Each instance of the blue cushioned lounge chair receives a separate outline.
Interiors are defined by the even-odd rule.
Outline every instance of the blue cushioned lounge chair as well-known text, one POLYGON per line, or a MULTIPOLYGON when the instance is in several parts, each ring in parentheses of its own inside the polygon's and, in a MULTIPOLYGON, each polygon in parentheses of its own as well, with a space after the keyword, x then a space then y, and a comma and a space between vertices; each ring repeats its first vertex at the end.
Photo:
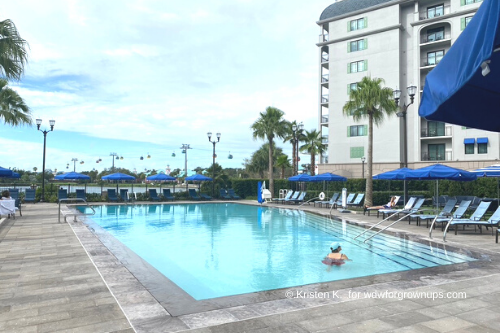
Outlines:
POLYGON ((108 194, 108 202, 118 202, 118 197, 115 189, 109 189, 107 190, 108 194))
POLYGON ((86 197, 85 191, 82 189, 77 189, 76 192, 76 198, 85 200, 85 201, 87 200, 86 197))
POLYGON ((160 198, 157 193, 156 189, 151 189, 147 190, 149 191, 149 196, 152 201, 160 201, 160 198))
POLYGON ((169 200, 174 201, 175 199, 172 195, 170 189, 163 189, 163 197, 167 200, 169 200))
POLYGON ((24 202, 31 202, 35 203, 36 191, 35 189, 26 189, 25 193, 25 197, 24 202))
POLYGON ((201 198, 197 193, 195 189, 189 189, 189 196, 194 200, 201 200, 201 198))
POLYGON ((65 199, 69 198, 67 196, 67 190, 65 189, 59 189, 58 192, 58 201, 63 200, 61 199, 65 199))
POLYGON ((453 225, 455 230, 455 234, 457 234, 458 225, 462 225, 463 226, 467 225, 476 223, 480 222, 482 218, 488 209, 491 204, 491 202, 486 202, 482 201, 478 206, 474 212, 469 218, 465 219, 451 219, 448 223, 444 231, 443 236, 443 240, 445 241, 448 228, 452 225, 453 225))
POLYGON ((332 205, 338 200, 339 194, 340 193, 334 193, 329 201, 324 200, 322 201, 314 201, 314 207, 317 203, 321 208, 323 204, 328 205, 332 205))
POLYGON ((130 201, 130 199, 128 195, 128 189, 121 189, 119 190, 120 192, 120 197, 122 201, 126 202, 130 201))
POLYGON ((228 189, 228 194, 231 198, 236 200, 241 199, 241 197, 237 195, 234 191, 234 189, 228 189))
POLYGON ((231 199, 231 198, 227 193, 225 189, 220 189, 220 198, 223 199, 231 199))
POLYGON ((417 224, 418 226, 420 223, 420 221, 425 220, 426 222, 426 227, 429 227, 429 220, 432 220, 437 217, 451 217, 453 209, 454 209, 457 202, 457 200, 455 199, 449 199, 439 214, 435 215, 431 215, 421 214, 410 215, 410 219, 412 218, 416 218, 417 224))

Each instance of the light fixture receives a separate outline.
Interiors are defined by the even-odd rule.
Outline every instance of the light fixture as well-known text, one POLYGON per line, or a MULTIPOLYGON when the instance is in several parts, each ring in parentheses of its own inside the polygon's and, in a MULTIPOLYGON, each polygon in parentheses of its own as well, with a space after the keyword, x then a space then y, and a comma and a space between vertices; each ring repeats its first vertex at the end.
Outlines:
POLYGON ((491 60, 488 60, 484 61, 481 65, 482 72, 481 70, 481 72, 483 76, 485 76, 489 74, 490 73, 490 69, 488 64, 492 61, 491 60))

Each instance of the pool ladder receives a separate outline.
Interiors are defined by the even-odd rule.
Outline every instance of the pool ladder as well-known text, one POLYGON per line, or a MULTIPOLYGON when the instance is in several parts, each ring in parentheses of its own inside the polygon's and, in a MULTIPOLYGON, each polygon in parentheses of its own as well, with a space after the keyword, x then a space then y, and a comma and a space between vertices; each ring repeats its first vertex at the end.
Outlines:
POLYGON ((69 198, 65 199, 61 199, 59 200, 58 219, 59 224, 61 221, 61 203, 64 202, 80 201, 86 204, 86 206, 92 210, 92 213, 83 213, 71 211, 66 211, 68 212, 63 213, 65 223, 66 222, 67 222, 66 218, 68 217, 66 216, 73 216, 74 218, 73 222, 77 222, 76 221, 77 216, 80 216, 95 215, 95 211, 93 207, 89 205, 87 201, 81 198, 69 198))
MULTIPOLYGON (((417 210, 413 210, 415 211, 410 210, 412 211, 406 211, 409 212, 402 217, 393 222, 379 230, 375 233, 369 236, 363 240, 363 244, 364 243, 375 236, 391 227, 393 225, 409 216, 419 211, 417 210)), ((401 213, 402 212, 395 212, 395 213, 391 215, 367 229, 363 231, 359 234, 352 239, 355 239, 363 235, 369 231, 373 229, 394 216, 401 213)))

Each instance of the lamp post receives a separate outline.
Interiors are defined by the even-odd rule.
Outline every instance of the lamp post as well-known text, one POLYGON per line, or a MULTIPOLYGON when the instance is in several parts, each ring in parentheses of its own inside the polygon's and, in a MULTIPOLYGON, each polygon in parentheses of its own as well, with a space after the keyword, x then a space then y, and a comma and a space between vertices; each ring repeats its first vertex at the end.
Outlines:
POLYGON ((42 119, 36 119, 37 129, 38 130, 42 132, 44 136, 43 156, 42 177, 42 187, 41 202, 44 202, 44 195, 45 175, 45 166, 46 146, 46 138, 48 132, 53 131, 53 129, 55 124, 55 120, 49 120, 50 127, 50 131, 46 130, 40 130, 41 122, 42 124, 42 119))
POLYGON ((211 140, 212 134, 212 132, 208 132, 207 134, 209 142, 211 142, 213 145, 213 156, 212 175, 212 197, 214 197, 215 179, 215 160, 216 156, 215 151, 215 147, 218 142, 220 142, 221 133, 216 133, 217 141, 213 140, 214 141, 211 140))
MULTIPOLYGON (((119 157, 117 153, 113 152, 109 154, 111 155, 109 156, 112 156, 112 170, 113 172, 115 168, 114 165, 114 160, 117 159, 117 160, 119 159, 123 160, 123 156, 121 156, 119 157)), ((97 160, 100 161, 100 160, 101 159, 97 160)))
POLYGON ((364 164, 366 160, 367 159, 363 156, 362 158, 361 156, 362 166, 362 176, 363 180, 365 178, 364 165, 364 164))
MULTIPOLYGON (((407 92, 410 99, 410 103, 408 104, 404 103, 402 107, 400 112, 396 115, 403 118, 404 144, 403 142, 403 165, 406 169, 408 166, 408 148, 407 143, 408 145, 407 138, 407 111, 408 107, 414 103, 414 98, 417 88, 417 87, 412 85, 407 87, 407 92)), ((393 95, 396 105, 399 106, 399 102, 401 95, 401 91, 397 89, 393 91, 393 95)), ((408 195, 407 183, 404 179, 404 202, 406 202, 408 195)))
POLYGON ((296 175, 298 174, 299 150, 298 144, 299 142, 298 137, 300 132, 303 130, 304 126, 302 122, 300 124, 296 125, 296 124, 292 125, 293 139, 293 155, 295 155, 293 159, 293 174, 296 175))

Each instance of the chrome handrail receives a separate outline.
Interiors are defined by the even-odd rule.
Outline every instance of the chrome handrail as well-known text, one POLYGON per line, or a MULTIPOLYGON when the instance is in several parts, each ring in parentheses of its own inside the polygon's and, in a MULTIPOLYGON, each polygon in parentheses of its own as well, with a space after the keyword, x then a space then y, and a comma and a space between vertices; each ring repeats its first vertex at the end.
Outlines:
POLYGON ((65 222, 66 220, 66 216, 69 215, 73 215, 75 219, 73 220, 76 221, 76 216, 79 215, 95 215, 95 209, 91 206, 88 203, 85 199, 79 198, 67 198, 65 199, 59 199, 58 220, 59 224, 60 223, 61 209, 61 202, 77 201, 81 201, 85 203, 87 207, 89 207, 92 211, 92 213, 82 213, 78 214, 72 213, 74 214, 69 214, 65 215, 65 222))

